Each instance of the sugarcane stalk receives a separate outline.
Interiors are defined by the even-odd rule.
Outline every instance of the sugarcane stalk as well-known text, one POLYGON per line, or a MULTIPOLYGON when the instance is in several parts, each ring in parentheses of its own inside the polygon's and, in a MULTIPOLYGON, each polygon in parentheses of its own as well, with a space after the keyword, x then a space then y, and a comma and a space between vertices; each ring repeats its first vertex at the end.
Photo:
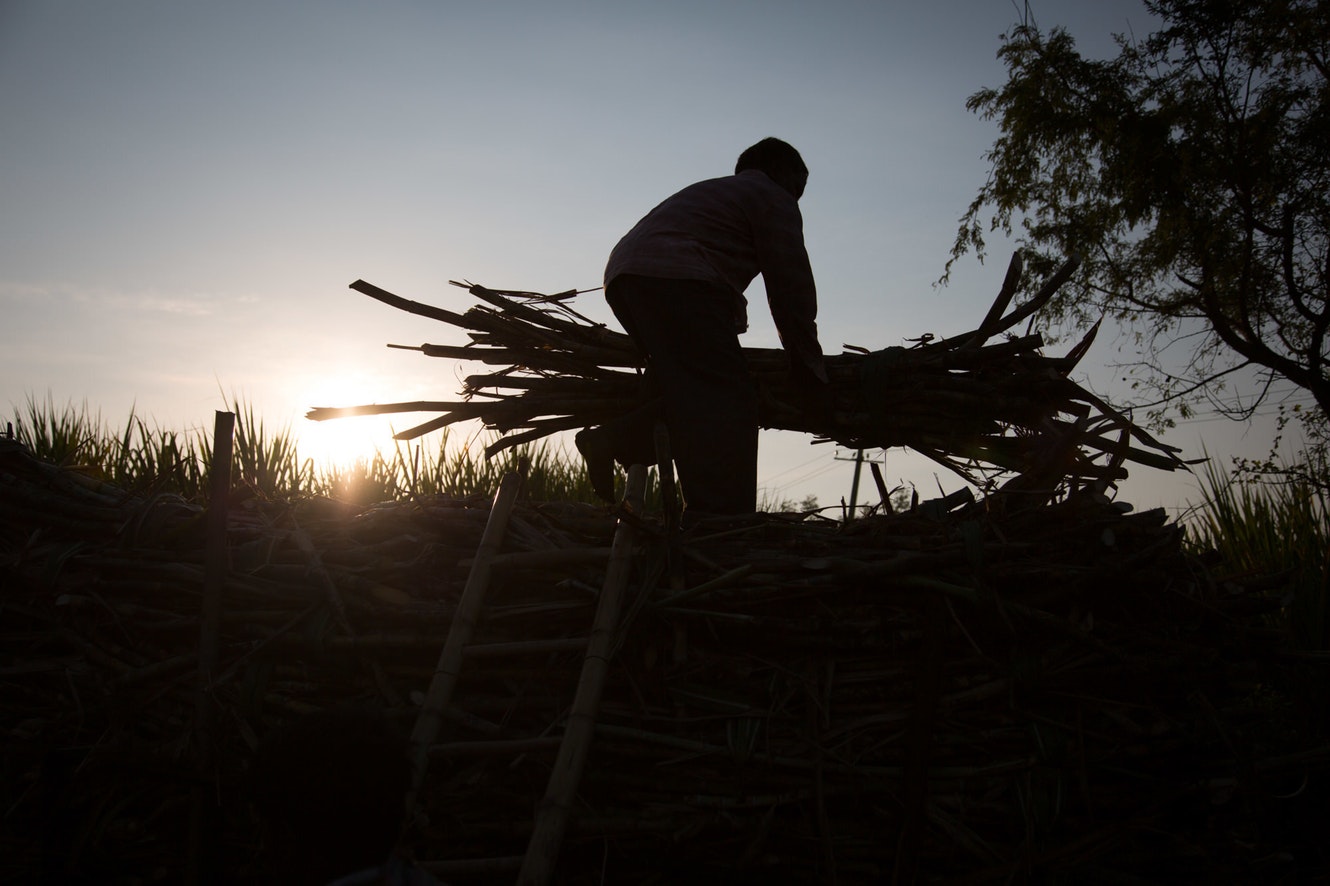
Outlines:
POLYGON ((468 404, 444 401, 413 401, 396 403, 372 404, 350 407, 313 407, 306 414, 306 418, 317 421, 348 417, 427 411, 447 411, 464 407, 468 404))
POLYGON ((1000 329, 999 323, 1017 289, 1022 271, 1022 262, 1019 251, 1012 255, 1004 281, 997 297, 976 332, 960 346, 960 350, 972 350, 981 346, 1000 329))
POLYGON ((362 280, 358 280, 351 284, 350 288, 377 300, 408 312, 454 325, 463 325, 463 318, 459 315, 439 308, 402 298, 362 280))

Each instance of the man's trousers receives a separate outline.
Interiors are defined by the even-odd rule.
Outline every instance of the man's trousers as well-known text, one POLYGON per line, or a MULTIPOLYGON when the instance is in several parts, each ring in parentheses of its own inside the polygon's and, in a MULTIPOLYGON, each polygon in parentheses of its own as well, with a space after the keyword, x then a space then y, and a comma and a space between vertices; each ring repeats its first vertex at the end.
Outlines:
POLYGON ((644 403, 638 410, 605 424, 615 459, 624 464, 655 464, 654 423, 662 417, 668 429, 670 446, 685 501, 694 514, 745 514, 755 512, 758 438, 757 397, 738 338, 735 319, 735 295, 724 288, 703 282, 623 275, 611 282, 606 297, 616 316, 645 355, 644 403))

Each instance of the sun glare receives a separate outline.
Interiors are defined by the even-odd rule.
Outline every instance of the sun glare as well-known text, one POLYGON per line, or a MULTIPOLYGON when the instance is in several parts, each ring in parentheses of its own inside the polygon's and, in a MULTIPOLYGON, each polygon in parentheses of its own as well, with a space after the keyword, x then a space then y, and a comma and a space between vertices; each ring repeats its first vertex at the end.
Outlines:
POLYGON ((312 459, 317 467, 352 468, 358 461, 371 461, 377 451, 389 457, 394 445, 390 419, 380 416, 366 416, 335 419, 318 422, 301 419, 297 447, 302 459, 312 459))
MULTIPOLYGON (((297 424, 297 448, 302 459, 313 459, 316 466, 349 469, 359 461, 370 461, 378 451, 390 459, 395 445, 392 437, 394 425, 403 426, 403 417, 395 415, 376 415, 339 418, 317 421, 300 418, 297 424)), ((382 392, 369 390, 371 386, 363 380, 350 380, 339 377, 326 377, 309 386, 299 399, 305 407, 337 407, 371 403, 381 400, 382 392)))

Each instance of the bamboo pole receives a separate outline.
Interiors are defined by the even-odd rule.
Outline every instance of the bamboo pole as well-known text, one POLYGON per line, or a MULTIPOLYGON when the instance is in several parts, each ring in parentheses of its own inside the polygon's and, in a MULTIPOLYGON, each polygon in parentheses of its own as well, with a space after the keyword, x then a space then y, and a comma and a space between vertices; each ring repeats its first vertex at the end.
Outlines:
MULTIPOLYGON (((580 781, 596 726, 595 722, 618 626, 621 599, 631 573, 635 543, 634 521, 621 518, 613 543, 611 560, 607 570, 581 674, 564 735, 518 878, 518 883, 533 886, 549 883, 554 871, 573 800, 580 781)), ((626 496, 627 507, 633 514, 640 514, 646 479, 646 466, 634 465, 629 469, 626 496)))
POLYGON ((492 560, 499 551, 522 480, 519 474, 511 472, 504 476, 495 495, 488 520, 446 640, 411 736, 411 745, 414 764, 412 802, 423 783, 428 763, 429 750, 439 733, 444 711, 449 704, 459 676, 464 650, 479 619, 489 584, 492 560))
POLYGON ((235 413, 218 411, 215 420, 208 509, 206 519, 205 562, 199 650, 195 722, 200 780, 193 799, 189 851, 191 884, 212 882, 217 846, 214 830, 217 815, 217 804, 208 788, 216 763, 213 687, 218 663, 222 614, 222 597, 228 570, 227 526, 235 420, 235 413))
POLYGON ((210 495, 207 514, 203 606, 199 656, 200 690, 198 716, 201 731, 208 713, 207 697, 218 657, 223 588, 226 582, 227 564, 227 523, 235 418, 235 413, 218 411, 215 417, 214 439, 210 483, 210 495))

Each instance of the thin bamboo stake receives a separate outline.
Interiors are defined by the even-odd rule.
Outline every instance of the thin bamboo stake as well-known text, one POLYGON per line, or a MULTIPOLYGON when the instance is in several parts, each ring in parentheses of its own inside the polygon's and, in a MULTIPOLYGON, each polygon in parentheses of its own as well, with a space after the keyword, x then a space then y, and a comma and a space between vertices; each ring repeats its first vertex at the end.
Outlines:
POLYGON ((500 548, 522 480, 519 474, 510 472, 504 476, 494 498, 489 518, 436 668, 411 736, 411 742, 414 765, 412 796, 413 801, 423 782, 428 763, 429 750, 439 732, 444 712, 450 701, 458 679, 464 651, 480 615, 489 584, 492 560, 500 548))
POLYGON ((199 657, 200 689, 197 712, 201 746, 209 747, 211 705, 209 695, 218 660, 223 591, 227 576, 227 525, 235 419, 235 413, 218 411, 215 417, 214 440, 209 503, 207 517, 203 602, 199 657))
POLYGON ((189 850, 191 882, 195 884, 209 882, 209 872, 215 870, 216 841, 214 831, 217 809, 207 785, 212 776, 215 763, 213 682, 218 663, 222 614, 222 597, 228 565, 227 526, 235 420, 235 413, 218 411, 215 418, 209 504, 207 514, 204 581, 199 652, 199 682, 196 699, 196 736, 199 752, 200 784, 195 788, 189 850))
MULTIPOLYGON (((564 735, 518 878, 518 883, 541 886, 551 880, 567 824, 571 805, 581 779, 595 727, 595 722, 618 626, 621 599, 631 573, 635 543, 634 520, 621 519, 613 542, 611 560, 608 567, 581 674, 564 735)), ((629 470, 626 494, 627 507, 634 514, 641 514, 646 478, 646 467, 634 464, 629 470)))

